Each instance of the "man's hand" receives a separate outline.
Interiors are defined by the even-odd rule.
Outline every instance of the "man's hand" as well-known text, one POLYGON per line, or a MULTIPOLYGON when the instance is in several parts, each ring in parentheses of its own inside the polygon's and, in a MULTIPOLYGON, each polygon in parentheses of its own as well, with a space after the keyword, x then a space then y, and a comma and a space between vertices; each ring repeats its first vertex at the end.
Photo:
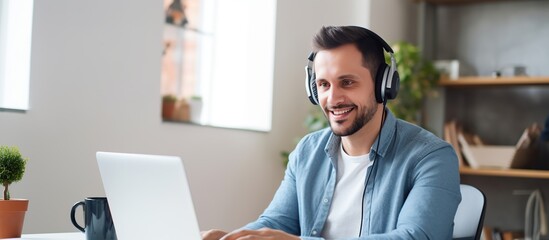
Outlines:
POLYGON ((249 240, 263 240, 267 239, 286 240, 300 240, 300 238, 296 236, 288 234, 284 232, 279 230, 275 230, 267 228, 263 228, 258 230, 239 230, 231 233, 220 239, 223 240, 238 240, 242 239, 249 240))
POLYGON ((217 229, 212 229, 210 230, 201 232, 202 238, 204 240, 220 240, 223 236, 227 235, 227 232, 217 229))

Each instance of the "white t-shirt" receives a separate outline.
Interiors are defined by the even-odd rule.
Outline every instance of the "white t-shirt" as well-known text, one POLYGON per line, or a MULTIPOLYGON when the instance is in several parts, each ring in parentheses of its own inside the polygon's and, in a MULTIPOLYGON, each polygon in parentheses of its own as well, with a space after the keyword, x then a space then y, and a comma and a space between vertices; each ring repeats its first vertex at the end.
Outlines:
POLYGON ((364 188, 366 173, 367 168, 371 166, 371 162, 369 158, 369 154, 358 156, 348 156, 341 145, 338 160, 336 184, 335 190, 328 216, 324 228, 322 232, 322 236, 327 239, 332 239, 358 237, 359 235, 362 205, 362 195, 364 188))

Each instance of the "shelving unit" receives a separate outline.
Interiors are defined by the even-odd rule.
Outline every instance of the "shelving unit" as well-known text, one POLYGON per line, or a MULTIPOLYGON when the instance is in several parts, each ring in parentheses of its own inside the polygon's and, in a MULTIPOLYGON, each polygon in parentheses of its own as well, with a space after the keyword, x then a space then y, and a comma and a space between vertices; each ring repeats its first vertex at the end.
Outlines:
POLYGON ((525 178, 545 179, 549 179, 549 171, 543 170, 516 169, 473 169, 469 167, 460 167, 460 174, 465 175, 488 176, 510 177, 525 178))
POLYGON ((500 0, 415 0, 415 2, 424 2, 437 5, 454 4, 466 4, 484 2, 493 2, 502 1, 500 0))
POLYGON ((486 86, 509 85, 549 85, 549 77, 535 77, 522 76, 518 77, 462 77, 455 80, 441 79, 440 86, 448 87, 473 86, 486 86))
MULTIPOLYGON (((413 0, 418 2, 418 42, 423 55, 431 60, 448 59, 456 59, 465 66, 462 72, 484 74, 488 76, 466 76, 454 80, 446 79, 440 81, 442 105, 435 101, 431 113, 443 124, 448 121, 457 120, 462 131, 476 134, 482 138, 486 144, 501 145, 514 145, 525 128, 535 122, 540 123, 547 119, 549 98, 549 78, 547 70, 541 63, 547 61, 547 56, 543 55, 529 56, 544 45, 533 41, 523 44, 523 39, 540 39, 547 36, 532 28, 522 30, 521 26, 534 26, 546 22, 548 15, 541 13, 542 18, 527 18, 541 9, 545 9, 548 3, 544 1, 535 1, 471 0, 413 0), (494 77, 487 75, 501 67, 511 66, 516 64, 528 67, 528 72, 539 76, 494 77), (522 21, 506 22, 508 16, 512 16, 522 21), (499 18, 500 14, 506 17, 499 18)), ((524 213, 528 197, 521 194, 538 188, 545 196, 549 196, 549 170, 517 169, 473 169, 466 165, 459 168, 461 182, 475 186, 483 191, 488 200, 484 225, 504 231, 519 231, 524 228, 525 218, 524 213)), ((549 205, 549 199, 545 197, 544 204, 549 205)))
MULTIPOLYGON (((539 85, 549 85, 549 77, 535 77, 521 76, 519 77, 462 77, 454 80, 442 79, 439 83, 440 86, 449 88, 460 87, 469 87, 492 86, 516 86, 539 85)), ((511 177, 522 178, 549 179, 549 171, 545 170, 515 169, 474 169, 466 166, 460 168, 460 174, 464 175, 487 176, 511 177)))

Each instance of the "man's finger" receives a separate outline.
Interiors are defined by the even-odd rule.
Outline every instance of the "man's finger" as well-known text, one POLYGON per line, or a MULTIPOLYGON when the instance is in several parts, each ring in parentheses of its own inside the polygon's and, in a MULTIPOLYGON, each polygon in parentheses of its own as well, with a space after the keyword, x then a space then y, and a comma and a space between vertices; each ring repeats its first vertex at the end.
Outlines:
POLYGON ((217 229, 212 229, 210 230, 201 232, 201 236, 203 240, 218 240, 220 239, 227 234, 225 231, 217 229))
POLYGON ((235 240, 245 236, 259 236, 260 234, 260 230, 238 230, 228 234, 219 240, 235 240))

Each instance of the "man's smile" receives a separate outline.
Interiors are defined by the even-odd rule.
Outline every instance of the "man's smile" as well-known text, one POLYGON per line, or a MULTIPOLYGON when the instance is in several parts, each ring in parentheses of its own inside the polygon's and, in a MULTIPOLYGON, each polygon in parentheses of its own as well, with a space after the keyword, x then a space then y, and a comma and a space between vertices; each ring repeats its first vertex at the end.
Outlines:
POLYGON ((348 108, 346 109, 332 110, 332 112, 331 110, 332 114, 337 115, 341 115, 351 111, 354 108, 348 108))
POLYGON ((355 108, 355 106, 346 106, 344 107, 339 107, 328 110, 330 114, 332 119, 335 121, 341 121, 346 119, 351 113, 355 108))

